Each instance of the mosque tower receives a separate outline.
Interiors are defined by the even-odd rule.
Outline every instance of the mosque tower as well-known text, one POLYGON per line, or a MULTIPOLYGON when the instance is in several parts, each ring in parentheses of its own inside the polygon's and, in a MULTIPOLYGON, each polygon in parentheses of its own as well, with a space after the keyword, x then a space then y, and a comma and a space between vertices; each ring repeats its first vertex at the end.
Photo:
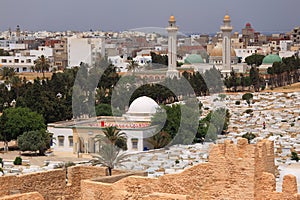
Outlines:
POLYGON ((16 32, 16 37, 18 37, 18 39, 21 35, 20 27, 21 26, 17 25, 16 32))
POLYGON ((178 79, 179 75, 179 74, 177 70, 176 71, 177 63, 177 36, 178 28, 176 25, 176 21, 174 16, 172 15, 169 20, 169 25, 166 29, 168 33, 168 64, 167 77, 172 78, 177 77, 178 79))
POLYGON ((230 71, 231 69, 231 33, 233 29, 233 28, 231 25, 231 20, 229 15, 227 14, 226 14, 223 21, 224 23, 220 28, 220 29, 222 32, 222 36, 223 40, 222 44, 223 48, 222 47, 223 65, 223 70, 230 71))

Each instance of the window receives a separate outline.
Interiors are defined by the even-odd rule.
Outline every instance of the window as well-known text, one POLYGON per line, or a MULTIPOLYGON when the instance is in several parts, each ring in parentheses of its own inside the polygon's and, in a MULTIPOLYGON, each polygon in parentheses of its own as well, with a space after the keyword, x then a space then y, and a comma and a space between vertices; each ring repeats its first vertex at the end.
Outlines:
POLYGON ((23 67, 22 71, 25 72, 27 71, 27 68, 25 67, 23 67))
POLYGON ((64 136, 58 136, 58 145, 59 147, 63 147, 64 145, 64 136))
POLYGON ((26 61, 27 63, 31 63, 31 59, 27 59, 26 61))
POLYGON ((19 59, 15 59, 14 61, 15 63, 19 63, 19 59))
POLYGON ((26 61, 22 60, 21 59, 21 63, 24 63, 26 61))
POLYGON ((138 139, 137 138, 133 138, 132 141, 132 149, 138 149, 138 139))
POLYGON ((69 142, 69 147, 73 147, 73 136, 69 136, 68 138, 69 142))
POLYGON ((2 59, 1 63, 2 62, 3 63, 7 63, 7 60, 6 59, 2 59))

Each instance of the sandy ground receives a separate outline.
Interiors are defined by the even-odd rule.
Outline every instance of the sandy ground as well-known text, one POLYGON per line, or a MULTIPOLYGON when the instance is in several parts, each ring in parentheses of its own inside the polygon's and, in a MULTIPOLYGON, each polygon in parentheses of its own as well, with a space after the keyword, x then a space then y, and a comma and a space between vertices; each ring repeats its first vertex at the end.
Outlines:
POLYGON ((293 84, 289 86, 287 86, 276 88, 272 90, 268 89, 263 91, 268 92, 282 92, 286 93, 293 92, 299 92, 300 90, 300 82, 293 84))
MULTIPOLYGON (((275 88, 273 90, 269 89, 266 89, 262 91, 260 91, 261 93, 268 92, 272 92, 285 93, 296 92, 300 92, 300 82, 287 86, 275 88)), ((225 94, 233 94, 231 95, 238 94, 243 94, 247 92, 249 91, 244 91, 245 92, 236 92, 238 93, 232 92, 225 92, 225 94)), ((250 91, 248 92, 254 93, 253 91, 250 91)))

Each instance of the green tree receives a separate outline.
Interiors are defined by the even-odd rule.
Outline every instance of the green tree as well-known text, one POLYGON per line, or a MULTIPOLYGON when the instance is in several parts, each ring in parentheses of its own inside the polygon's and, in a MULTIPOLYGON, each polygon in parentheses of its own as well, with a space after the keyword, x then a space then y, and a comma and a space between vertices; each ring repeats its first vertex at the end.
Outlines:
POLYGON ((291 154, 291 160, 295 160, 297 163, 300 159, 297 153, 293 151, 291 154))
POLYGON ((245 58, 245 63, 246 61, 247 65, 251 66, 255 65, 257 67, 261 65, 263 60, 265 56, 264 55, 254 54, 252 55, 251 55, 245 58))
POLYGON ((40 55, 42 56, 38 57, 38 59, 34 61, 35 65, 35 70, 39 72, 43 73, 43 77, 45 77, 44 71, 45 73, 45 71, 49 71, 50 66, 50 62, 49 59, 47 59, 44 55, 40 55))
POLYGON ((250 107, 251 101, 253 98, 253 94, 251 93, 245 93, 244 95, 243 93, 242 99, 246 101, 249 107, 250 107))
POLYGON ((0 49, 0 56, 9 56, 9 52, 2 49, 0 49))
POLYGON ((112 171, 116 165, 122 166, 122 162, 126 162, 127 155, 121 153, 121 149, 114 145, 106 138, 106 139, 100 141, 99 144, 99 151, 98 153, 93 155, 93 159, 90 162, 94 165, 100 164, 107 167, 108 169, 108 173, 111 177, 112 174, 112 171))
POLYGON ((122 149, 123 150, 127 150, 127 138, 125 133, 120 131, 117 127, 113 126, 109 127, 106 127, 103 132, 104 133, 104 137, 103 135, 97 135, 95 138, 97 142, 101 142, 101 140, 103 140, 108 139, 111 143, 117 147, 122 149))
POLYGON ((39 151, 39 155, 44 155, 45 151, 50 148, 50 135, 47 131, 43 130, 38 130, 36 131, 32 131, 26 132, 21 135, 17 138, 18 140, 18 147, 19 147, 21 151, 39 151))
POLYGON ((112 113, 111 105, 107 104, 99 104, 95 106, 96 115, 99 116, 110 116, 114 115, 112 113))
POLYGON ((162 55, 164 56, 154 53, 156 52, 150 52, 152 60, 152 68, 160 68, 168 66, 168 56, 166 55, 162 55))
POLYGON ((252 133, 246 132, 248 133, 243 134, 242 137, 243 138, 247 139, 249 144, 250 144, 251 140, 252 140, 257 137, 256 136, 256 135, 252 133))
POLYGON ((137 62, 133 60, 130 60, 130 62, 128 66, 127 65, 127 70, 133 72, 133 75, 135 71, 136 73, 136 69, 137 70, 139 66, 137 62))
POLYGON ((43 117, 39 114, 30 110, 29 108, 23 108, 20 107, 16 108, 9 108, 4 110, 0 120, 1 127, 0 132, 7 146, 8 142, 15 139, 19 136, 25 132, 32 131, 41 130, 45 130, 46 128, 43 117))
POLYGON ((259 73, 259 69, 257 67, 253 66, 252 66, 250 70, 250 76, 251 82, 253 86, 255 91, 257 92, 259 91, 261 82, 259 73))
POLYGON ((15 72, 13 68, 6 67, 2 67, 4 68, 1 68, 0 72, 2 80, 9 81, 15 74, 15 72))
POLYGON ((153 147, 155 149, 163 148, 164 147, 170 143, 171 139, 172 139, 170 134, 166 132, 162 131, 149 138, 147 140, 153 147))

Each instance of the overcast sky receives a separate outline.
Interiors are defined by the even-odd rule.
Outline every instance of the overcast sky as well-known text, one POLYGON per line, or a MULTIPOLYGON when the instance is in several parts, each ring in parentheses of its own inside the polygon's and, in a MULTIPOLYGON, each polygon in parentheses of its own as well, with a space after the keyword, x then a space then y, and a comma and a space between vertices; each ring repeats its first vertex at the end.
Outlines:
POLYGON ((189 32, 212 33, 217 32, 227 11, 231 17, 234 31, 241 31, 247 22, 250 22, 256 31, 268 32, 289 31, 296 26, 300 26, 300 0, 208 0, 206 1, 200 0, 99 0, 1 0, 0 7, 0 31, 7 30, 10 26, 14 31, 17 24, 19 24, 22 30, 47 30, 52 31, 75 30, 83 31, 92 29, 97 30, 109 31, 110 30, 117 31, 143 27, 166 27, 168 19, 171 14, 175 15, 179 27, 182 32, 189 32))

